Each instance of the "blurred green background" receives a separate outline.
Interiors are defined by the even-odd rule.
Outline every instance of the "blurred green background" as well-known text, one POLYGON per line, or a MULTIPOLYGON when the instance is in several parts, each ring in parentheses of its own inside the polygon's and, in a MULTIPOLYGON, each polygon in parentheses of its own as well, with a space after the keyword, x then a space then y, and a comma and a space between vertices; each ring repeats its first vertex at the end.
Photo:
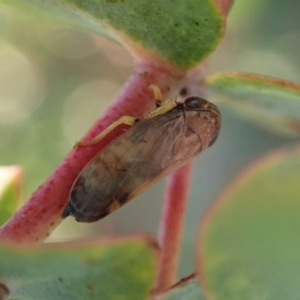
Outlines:
MULTIPOLYGON (((124 48, 100 36, 80 31, 36 14, 14 10, 1 4, 0 0, 0 165, 20 164, 25 170, 23 198, 25 200, 57 166, 80 138, 99 116, 133 71, 133 61, 124 48)), ((300 82, 300 23, 299 18, 300 4, 299 0, 254 0, 250 1, 236 0, 228 19, 227 33, 223 41, 211 58, 210 72, 227 70, 252 72, 300 82)), ((202 154, 196 161, 182 245, 182 253, 181 276, 186 275, 194 271, 194 254, 195 238, 200 218, 209 204, 245 166, 269 150, 295 143, 296 140, 276 136, 232 115, 228 110, 222 110, 223 124, 219 139, 213 147, 202 154)), ((50 239, 57 240, 86 236, 146 232, 156 236, 160 215, 164 184, 160 183, 124 207, 96 224, 79 224, 69 217, 54 233, 50 239)))

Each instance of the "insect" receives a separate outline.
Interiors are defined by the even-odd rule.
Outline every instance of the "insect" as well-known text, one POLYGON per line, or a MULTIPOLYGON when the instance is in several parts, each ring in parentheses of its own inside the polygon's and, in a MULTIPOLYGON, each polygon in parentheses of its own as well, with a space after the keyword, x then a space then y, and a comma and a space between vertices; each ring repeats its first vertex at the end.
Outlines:
MULTIPOLYGON (((62 216, 73 215, 78 222, 93 222, 103 218, 129 201, 170 173, 189 162, 205 149, 213 144, 217 137, 221 126, 221 116, 217 107, 203 98, 197 97, 189 97, 182 102, 172 99, 167 101, 155 110, 142 119, 138 121, 132 117, 123 117, 114 127, 122 123, 133 124, 128 130, 109 144, 88 163, 79 174, 72 187, 67 205, 64 210, 62 216)), ((158 91, 154 89, 154 95, 158 91)))

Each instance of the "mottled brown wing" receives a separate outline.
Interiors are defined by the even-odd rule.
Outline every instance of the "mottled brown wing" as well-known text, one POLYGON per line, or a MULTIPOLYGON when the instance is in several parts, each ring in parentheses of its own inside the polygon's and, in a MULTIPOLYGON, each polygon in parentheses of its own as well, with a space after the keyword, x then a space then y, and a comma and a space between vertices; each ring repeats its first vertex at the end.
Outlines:
POLYGON ((124 204, 165 175, 186 162, 201 151, 201 142, 198 135, 189 129, 185 124, 184 112, 181 110, 172 110, 162 115, 149 119, 143 120, 139 122, 120 137, 112 142, 100 153, 82 170, 74 184, 67 209, 78 221, 87 222, 92 222, 102 218, 124 204), (192 152, 186 143, 191 140, 194 148, 192 152))

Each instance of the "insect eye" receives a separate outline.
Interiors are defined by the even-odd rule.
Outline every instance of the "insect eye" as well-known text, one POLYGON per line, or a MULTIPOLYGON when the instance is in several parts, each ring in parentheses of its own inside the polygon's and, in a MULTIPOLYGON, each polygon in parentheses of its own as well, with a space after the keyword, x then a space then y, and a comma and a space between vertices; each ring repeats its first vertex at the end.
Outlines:
POLYGON ((205 109, 209 106, 209 102, 206 100, 200 97, 196 97, 194 96, 186 99, 184 103, 185 103, 185 107, 188 109, 205 109))

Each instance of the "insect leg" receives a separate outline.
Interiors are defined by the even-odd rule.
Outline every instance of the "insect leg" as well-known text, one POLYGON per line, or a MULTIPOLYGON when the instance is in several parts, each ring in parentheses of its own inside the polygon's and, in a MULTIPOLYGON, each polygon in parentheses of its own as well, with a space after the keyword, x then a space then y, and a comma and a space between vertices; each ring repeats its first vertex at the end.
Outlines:
POLYGON ((160 88, 156 85, 155 84, 151 84, 150 86, 149 84, 149 90, 151 90, 153 92, 155 100, 161 102, 162 102, 162 96, 160 88))
POLYGON ((82 141, 76 142, 74 148, 75 148, 78 146, 86 146, 93 145, 97 143, 108 134, 118 126, 123 124, 131 126, 135 124, 136 123, 138 119, 134 117, 130 116, 123 116, 118 119, 118 120, 114 122, 101 132, 101 133, 91 140, 87 141, 82 141))
POLYGON ((153 92, 155 100, 156 100, 156 108, 158 108, 162 106, 162 95, 160 89, 157 85, 152 84, 147 88, 153 92))
POLYGON ((162 99, 162 95, 159 87, 158 86, 153 84, 149 86, 149 89, 152 90, 153 93, 156 100, 157 107, 156 109, 145 116, 144 119, 150 119, 159 115, 163 114, 172 109, 177 105, 176 99, 173 99, 171 98, 167 100, 163 103, 162 99))

